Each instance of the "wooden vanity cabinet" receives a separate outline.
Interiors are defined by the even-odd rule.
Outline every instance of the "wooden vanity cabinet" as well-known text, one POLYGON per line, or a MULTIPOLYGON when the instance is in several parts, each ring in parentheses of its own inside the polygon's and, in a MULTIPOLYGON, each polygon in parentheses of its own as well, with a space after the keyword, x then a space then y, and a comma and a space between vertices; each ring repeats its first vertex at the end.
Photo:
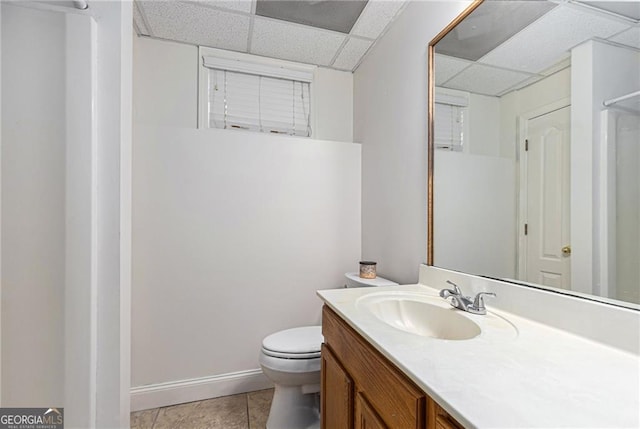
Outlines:
POLYGON ((462 427, 388 360, 328 307, 324 305, 322 327, 324 338, 322 349, 321 386, 321 428, 328 429, 457 429, 462 427))
POLYGON ((354 393, 354 389, 353 382, 348 374, 326 344, 323 343, 321 353, 321 419, 324 428, 352 428, 354 403, 353 399, 354 393))

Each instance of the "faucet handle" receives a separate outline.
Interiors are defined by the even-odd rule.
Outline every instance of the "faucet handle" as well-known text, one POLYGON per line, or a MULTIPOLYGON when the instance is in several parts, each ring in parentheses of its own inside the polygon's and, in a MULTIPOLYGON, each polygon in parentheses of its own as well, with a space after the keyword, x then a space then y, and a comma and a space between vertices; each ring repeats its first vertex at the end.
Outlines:
POLYGON ((482 314, 480 315, 486 314, 486 309, 483 296, 496 297, 496 294, 491 292, 480 292, 475 296, 473 304, 469 307, 468 311, 475 314, 482 314))
POLYGON ((458 295, 462 295, 462 293, 459 287, 453 282, 449 280, 448 280, 445 282, 453 286, 454 290, 454 292, 458 295))

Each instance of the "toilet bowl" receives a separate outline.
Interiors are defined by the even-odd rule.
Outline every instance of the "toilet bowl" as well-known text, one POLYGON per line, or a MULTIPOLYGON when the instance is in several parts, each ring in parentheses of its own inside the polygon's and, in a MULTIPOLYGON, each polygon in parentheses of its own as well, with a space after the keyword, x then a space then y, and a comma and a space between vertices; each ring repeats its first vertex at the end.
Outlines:
MULTIPOLYGON (((267 429, 314 429, 320 427, 319 404, 321 356, 320 352, 323 339, 320 326, 306 326, 279 331, 264 338, 259 359, 263 372, 274 384, 275 388, 270 411, 266 426, 267 429)), ((374 279, 360 279, 356 273, 346 273, 346 287, 382 286, 397 285, 397 283, 378 277, 374 279)))
POLYGON ((274 394, 266 427, 270 429, 284 429, 319 428, 319 414, 320 368, 321 364, 320 349, 323 340, 320 326, 309 326, 290 329, 278 332, 268 336, 263 341, 259 361, 264 373, 275 385, 274 394))

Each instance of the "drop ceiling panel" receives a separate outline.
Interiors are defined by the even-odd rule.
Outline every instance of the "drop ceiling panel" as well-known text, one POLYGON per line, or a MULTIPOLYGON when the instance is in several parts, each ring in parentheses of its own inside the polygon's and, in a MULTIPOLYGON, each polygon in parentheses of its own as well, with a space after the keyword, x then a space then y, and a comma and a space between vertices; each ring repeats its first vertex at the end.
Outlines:
POLYGON ((343 48, 333 64, 334 68, 351 71, 355 68, 359 61, 373 43, 368 40, 353 38, 349 38, 349 39, 343 48))
POLYGON ((526 27, 558 5, 545 1, 486 1, 481 7, 477 8, 437 43, 437 52, 446 55, 476 61, 526 27))
POLYGON ((252 0, 239 0, 235 1, 221 0, 194 0, 191 2, 206 6, 225 9, 241 12, 247 13, 251 13, 252 4, 252 0))
POLYGON ((473 63, 449 56, 436 54, 435 57, 435 84, 438 86, 447 81, 473 63))
POLYGON ((584 3, 593 7, 601 9, 636 21, 640 20, 640 2, 632 0, 622 1, 613 1, 609 0, 607 1, 584 1, 584 3))
POLYGON ((505 68, 533 73, 537 73, 551 66, 569 55, 570 49, 581 43, 594 37, 607 38, 627 28, 625 24, 612 20, 565 5, 557 7, 540 19, 482 58, 479 62, 505 68))
POLYGON ((354 27, 351 34, 372 39, 376 39, 383 31, 405 2, 404 1, 382 0, 369 0, 368 3, 354 27))
POLYGON ((626 45, 634 47, 640 50, 640 27, 633 27, 628 30, 623 32, 609 39, 609 40, 626 45))
POLYGON ((189 3, 158 1, 146 1, 139 3, 150 27, 152 34, 156 37, 193 44, 238 51, 246 51, 249 31, 250 17, 189 3))
MULTIPOLYGON (((335 67, 342 70, 354 70, 377 38, 389 25, 405 4, 405 0, 180 0, 134 0, 134 23, 139 35, 181 42, 190 44, 251 53, 264 56, 331 67, 335 67), (279 19, 262 17, 255 13, 261 3, 268 5, 281 4, 285 11, 303 5, 313 12, 310 22, 299 23, 288 22, 286 16, 279 19), (317 28, 317 21, 329 20, 322 26, 342 25, 346 14, 343 7, 353 11, 351 21, 357 20, 349 33, 317 28)), ((342 27, 342 31, 348 31, 347 27, 342 27)))
POLYGON ((321 28, 348 34, 361 13, 367 2, 366 0, 334 1, 327 2, 323 1, 257 0, 256 7, 256 15, 273 18, 314 27, 321 28))
POLYGON ((329 66, 346 37, 342 34, 284 22, 277 20, 255 17, 252 36, 250 53, 264 56, 320 65, 329 66))
POLYGON ((496 96, 501 93, 514 86, 533 77, 529 74, 507 70, 499 69, 479 64, 474 64, 457 75, 446 83, 446 87, 456 89, 473 92, 486 95, 496 96))

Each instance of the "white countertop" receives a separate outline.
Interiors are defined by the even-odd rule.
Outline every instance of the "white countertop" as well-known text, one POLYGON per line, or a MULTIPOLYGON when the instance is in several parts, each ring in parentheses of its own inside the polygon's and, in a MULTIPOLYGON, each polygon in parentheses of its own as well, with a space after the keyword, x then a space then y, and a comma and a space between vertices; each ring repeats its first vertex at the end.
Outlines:
MULTIPOLYGON (((437 290, 423 285, 404 285, 387 287, 322 290, 317 294, 349 324, 455 418, 467 427, 492 428, 640 428, 640 357, 506 312, 489 310, 488 317, 459 312, 479 324, 484 332, 471 340, 453 341, 429 338, 401 331, 386 324, 355 304, 361 296, 386 292, 404 292, 424 294, 439 299, 437 290), (495 320, 506 318, 516 329, 506 329, 495 320)), ((442 299, 441 305, 449 307, 442 299)))

